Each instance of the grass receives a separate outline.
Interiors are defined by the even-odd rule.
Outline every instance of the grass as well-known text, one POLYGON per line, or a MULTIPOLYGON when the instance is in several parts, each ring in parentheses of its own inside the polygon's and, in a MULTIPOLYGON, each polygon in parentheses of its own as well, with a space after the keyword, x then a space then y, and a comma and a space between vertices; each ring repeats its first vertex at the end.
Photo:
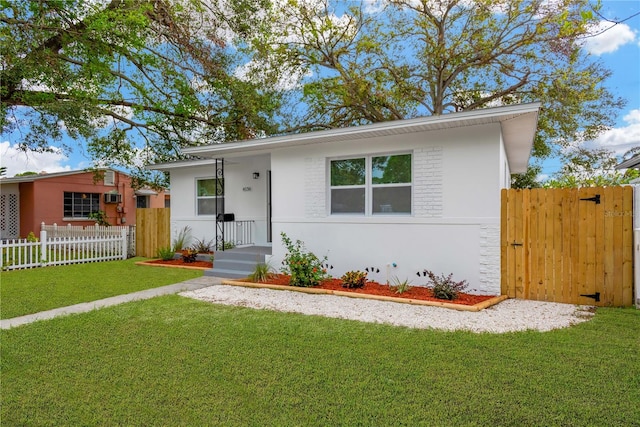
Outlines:
POLYGON ((435 425, 476 426, 637 425, 640 415, 640 311, 633 309, 599 309, 593 320, 570 328, 543 333, 480 334, 419 330, 341 320, 210 304, 173 295, 151 299, 0 331, 2 384, 1 413, 2 425, 169 425, 176 426, 209 425, 242 426, 283 425, 325 426, 330 425, 435 425))
POLYGON ((127 260, 58 266, 0 272, 0 318, 5 319, 71 305, 176 283, 203 275, 201 271, 180 269, 172 269, 134 265, 144 258, 133 258, 127 260))

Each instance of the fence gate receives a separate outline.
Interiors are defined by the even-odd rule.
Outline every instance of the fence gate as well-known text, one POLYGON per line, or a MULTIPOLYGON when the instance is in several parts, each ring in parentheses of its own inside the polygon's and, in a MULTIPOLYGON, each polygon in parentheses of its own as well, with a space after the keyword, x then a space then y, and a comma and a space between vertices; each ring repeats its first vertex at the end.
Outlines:
POLYGON ((633 304, 633 188, 627 187, 600 187, 573 189, 560 189, 502 190, 501 221, 501 292, 511 297, 543 301, 604 306, 627 306, 633 304))

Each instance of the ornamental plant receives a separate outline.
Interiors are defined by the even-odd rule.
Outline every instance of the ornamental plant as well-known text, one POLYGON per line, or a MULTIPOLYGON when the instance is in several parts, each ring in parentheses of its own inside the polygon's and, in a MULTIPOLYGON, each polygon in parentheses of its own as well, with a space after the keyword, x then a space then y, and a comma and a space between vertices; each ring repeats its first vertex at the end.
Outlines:
POLYGON ((162 247, 157 249, 157 256, 160 258, 165 261, 174 259, 174 252, 172 247, 168 246, 169 247, 162 247))
POLYGON ((181 250, 181 254, 183 262, 188 263, 192 263, 196 261, 197 255, 198 254, 197 250, 190 248, 189 248, 181 250))
POLYGON ((342 286, 346 288, 363 288, 366 282, 367 274, 366 272, 359 271, 350 271, 345 273, 341 278, 342 282, 343 282, 342 286))
POLYGON ((258 263, 254 269, 253 273, 249 277, 250 280, 254 282, 265 282, 274 276, 274 271, 272 267, 269 263, 258 263))
POLYGON ((393 280, 393 285, 390 285, 390 289, 394 291, 395 293, 400 294, 401 294, 410 290, 411 288, 409 279, 401 280, 396 277, 393 280))
POLYGON ((326 256, 321 260, 313 253, 305 250, 302 240, 296 240, 294 244, 291 239, 283 232, 281 232, 281 238, 287 250, 281 270, 284 274, 290 275, 290 286, 309 287, 316 286, 323 280, 329 277, 323 264, 326 260, 326 256))
POLYGON ((468 286, 468 282, 464 280, 457 282, 452 279, 453 273, 450 273, 447 277, 443 274, 440 276, 436 276, 433 272, 426 270, 425 272, 429 279, 427 286, 431 288, 435 297, 440 299, 453 300, 457 299, 459 293, 464 291, 468 286))

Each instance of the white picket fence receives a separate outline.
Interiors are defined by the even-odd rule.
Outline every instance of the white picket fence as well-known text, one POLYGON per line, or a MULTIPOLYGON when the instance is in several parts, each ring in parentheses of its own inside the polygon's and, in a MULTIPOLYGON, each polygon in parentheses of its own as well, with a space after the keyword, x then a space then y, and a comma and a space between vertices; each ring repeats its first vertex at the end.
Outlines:
POLYGON ((41 231, 39 241, 32 242, 27 239, 16 239, 0 241, 0 269, 7 270, 47 266, 104 261, 112 260, 127 259, 127 230, 119 230, 119 235, 60 237, 50 237, 45 229, 41 231))
POLYGON ((43 222, 41 225, 41 231, 46 231, 49 237, 91 237, 114 236, 120 236, 122 230, 129 231, 130 226, 101 226, 96 223, 94 226, 73 226, 70 224, 59 226, 56 224, 48 225, 43 222))
POLYGON ((101 226, 97 224, 90 226, 74 226, 70 224, 60 226, 56 224, 48 225, 43 222, 41 224, 41 231, 47 231, 49 238, 56 237, 66 237, 70 238, 83 237, 95 237, 120 236, 122 231, 126 231, 128 248, 128 256, 132 257, 136 255, 136 229, 135 225, 125 226, 101 226))

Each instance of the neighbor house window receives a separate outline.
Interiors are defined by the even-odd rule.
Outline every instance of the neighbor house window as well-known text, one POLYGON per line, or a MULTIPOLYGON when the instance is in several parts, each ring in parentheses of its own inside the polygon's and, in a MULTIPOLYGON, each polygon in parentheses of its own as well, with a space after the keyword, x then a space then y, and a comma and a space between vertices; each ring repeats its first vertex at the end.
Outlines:
POLYGON ((64 218, 89 219, 89 214, 100 211, 100 193, 64 192, 63 211, 64 218))
POLYGON ((196 179, 196 185, 197 215, 214 215, 217 213, 223 213, 224 195, 224 183, 223 179, 211 178, 205 178, 203 179, 196 179))
POLYGON ((373 215, 396 214, 411 214, 412 174, 412 167, 411 154, 398 154, 394 155, 372 156, 356 158, 332 160, 330 164, 331 206, 331 214, 350 214, 373 215))

